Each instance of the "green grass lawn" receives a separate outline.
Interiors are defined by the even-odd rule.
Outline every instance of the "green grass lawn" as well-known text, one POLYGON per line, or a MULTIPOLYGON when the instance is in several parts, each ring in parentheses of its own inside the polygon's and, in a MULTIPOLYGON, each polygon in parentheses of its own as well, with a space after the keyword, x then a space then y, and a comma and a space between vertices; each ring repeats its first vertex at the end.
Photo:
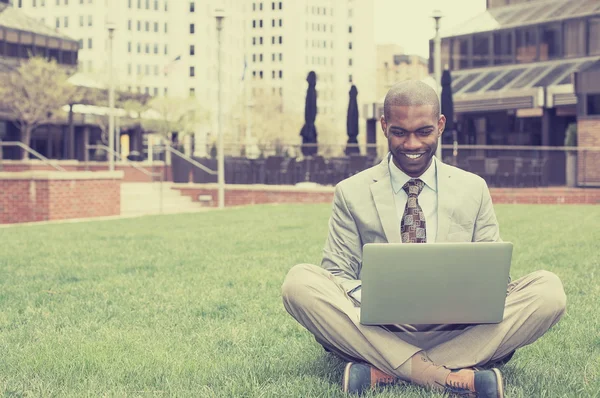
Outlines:
MULTIPOLYGON (((339 397, 343 363, 325 352, 284 310, 279 290, 286 273, 295 263, 308 262, 318 264, 327 231, 330 205, 293 205, 240 208, 189 215, 161 216, 86 223, 19 227, 0 230, 0 394, 7 396, 132 396, 257 397, 339 397)), ((540 268, 554 272, 562 278, 568 298, 567 313, 560 323, 539 341, 518 351, 511 362, 503 367, 509 397, 600 397, 600 206, 542 206, 498 205, 497 210, 503 239, 515 243, 512 277, 517 278, 540 268)), ((381 397, 435 397, 443 396, 404 385, 382 390, 381 397)))

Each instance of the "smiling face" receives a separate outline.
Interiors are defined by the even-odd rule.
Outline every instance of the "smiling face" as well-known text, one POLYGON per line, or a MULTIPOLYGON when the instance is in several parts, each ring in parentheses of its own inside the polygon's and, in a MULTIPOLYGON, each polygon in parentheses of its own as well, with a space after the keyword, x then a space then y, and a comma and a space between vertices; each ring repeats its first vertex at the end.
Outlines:
POLYGON ((381 121, 381 126, 388 141, 389 149, 392 155, 394 164, 409 176, 415 178, 421 176, 428 168, 437 149, 439 139, 445 127, 445 118, 442 114, 438 119, 435 114, 433 105, 422 105, 410 106, 398 105, 390 107, 387 121, 383 115, 381 121))

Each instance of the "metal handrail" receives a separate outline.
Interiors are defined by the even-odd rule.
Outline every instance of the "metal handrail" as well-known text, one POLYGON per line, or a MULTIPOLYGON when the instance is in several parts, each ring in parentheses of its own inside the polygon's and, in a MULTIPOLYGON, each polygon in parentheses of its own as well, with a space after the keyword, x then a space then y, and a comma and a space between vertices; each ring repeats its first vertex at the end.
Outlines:
POLYGON ((125 162, 146 175, 151 177, 160 176, 162 173, 156 173, 150 172, 142 167, 135 164, 135 163, 123 158, 121 155, 107 146, 103 145, 97 145, 86 145, 87 150, 92 149, 102 149, 107 151, 115 156, 120 160, 125 162))
POLYGON ((66 170, 60 166, 54 164, 49 161, 49 159, 39 153, 30 147, 21 142, 16 141, 0 141, 0 147, 7 146, 16 146, 21 148, 30 154, 34 155, 36 157, 46 164, 54 168, 59 171, 66 172, 66 170))
POLYGON ((188 162, 204 171, 209 174, 213 175, 217 175, 219 173, 216 171, 212 170, 209 168, 196 161, 183 153, 173 148, 169 145, 165 145, 165 149, 179 156, 188 162))

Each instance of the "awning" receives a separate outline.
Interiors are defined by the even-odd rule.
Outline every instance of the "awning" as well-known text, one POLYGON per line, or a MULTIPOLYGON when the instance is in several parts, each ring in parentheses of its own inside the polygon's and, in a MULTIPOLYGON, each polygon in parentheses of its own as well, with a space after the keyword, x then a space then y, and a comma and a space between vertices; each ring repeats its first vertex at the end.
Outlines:
POLYGON ((442 37, 450 37, 491 31, 526 25, 533 25, 556 20, 561 20, 600 13, 600 2, 597 0, 560 0, 548 1, 527 3, 489 9, 456 27, 446 30, 442 29, 442 37))
POLYGON ((575 59, 543 62, 528 64, 507 65, 452 72, 455 112, 460 113, 482 111, 574 105, 577 101, 571 80, 573 72, 582 70, 599 61, 600 57, 588 57, 575 59), (548 99, 548 94, 553 95, 548 99))

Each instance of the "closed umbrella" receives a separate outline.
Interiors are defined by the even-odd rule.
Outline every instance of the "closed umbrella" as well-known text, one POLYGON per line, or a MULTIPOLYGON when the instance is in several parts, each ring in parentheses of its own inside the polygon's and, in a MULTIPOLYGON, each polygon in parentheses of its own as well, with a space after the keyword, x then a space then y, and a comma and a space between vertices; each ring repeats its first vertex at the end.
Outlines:
POLYGON ((316 83, 317 77, 315 71, 310 71, 307 77, 308 86, 305 104, 305 121, 300 134, 303 140, 302 152, 304 156, 313 156, 319 151, 316 145, 307 146, 303 144, 317 144, 317 131, 315 126, 315 122, 317 113, 317 100, 316 83))
POLYGON ((452 142, 454 146, 453 155, 455 165, 456 165, 457 147, 457 134, 454 119, 454 111, 452 87, 452 78, 449 70, 444 70, 441 82, 442 87, 441 98, 441 111, 446 118, 446 122, 445 133, 442 137, 442 142, 444 141, 443 137, 448 135, 452 137, 452 142))
POLYGON ((347 133, 348 137, 347 146, 345 151, 346 155, 359 154, 361 149, 357 146, 358 143, 357 137, 359 132, 359 116, 357 98, 358 91, 355 85, 352 85, 349 94, 349 102, 347 114, 347 133))

